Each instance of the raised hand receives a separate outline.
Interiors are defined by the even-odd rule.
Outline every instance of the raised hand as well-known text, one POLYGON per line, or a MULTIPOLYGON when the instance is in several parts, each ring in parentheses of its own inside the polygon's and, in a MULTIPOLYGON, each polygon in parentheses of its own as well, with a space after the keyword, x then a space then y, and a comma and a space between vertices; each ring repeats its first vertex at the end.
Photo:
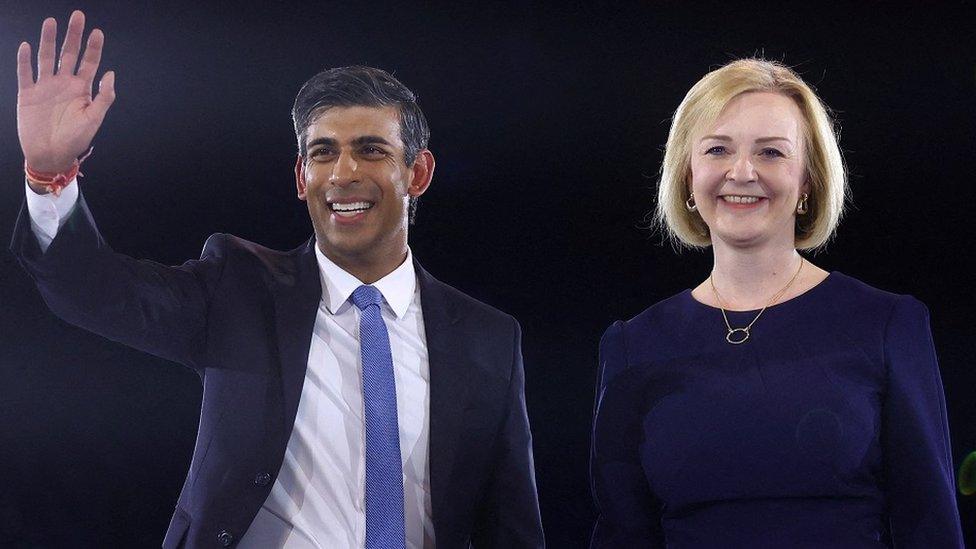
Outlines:
POLYGON ((86 18, 81 11, 74 11, 71 16, 56 68, 55 61, 57 22, 52 18, 46 19, 42 25, 37 58, 37 77, 35 81, 31 63, 31 46, 26 42, 21 44, 17 53, 18 102, 17 107, 17 122, 19 138, 26 162, 33 170, 50 173, 59 173, 70 169, 75 159, 87 150, 108 109, 115 99, 115 75, 113 71, 105 73, 99 83, 99 92, 93 99, 92 86, 100 61, 105 37, 99 29, 92 30, 88 38, 83 57, 76 73, 86 18))

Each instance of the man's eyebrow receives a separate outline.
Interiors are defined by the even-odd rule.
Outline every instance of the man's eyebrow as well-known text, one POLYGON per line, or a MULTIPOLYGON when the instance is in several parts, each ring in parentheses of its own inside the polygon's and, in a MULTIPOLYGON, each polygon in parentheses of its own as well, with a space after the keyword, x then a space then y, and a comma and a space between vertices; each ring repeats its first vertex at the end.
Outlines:
POLYGON ((315 146, 320 145, 336 146, 338 142, 334 139, 325 137, 321 137, 313 140, 307 143, 306 148, 310 149, 315 146))
POLYGON ((367 135, 365 136, 361 136, 353 139, 352 144, 357 145, 372 144, 393 145, 385 139, 379 136, 371 135, 367 135))

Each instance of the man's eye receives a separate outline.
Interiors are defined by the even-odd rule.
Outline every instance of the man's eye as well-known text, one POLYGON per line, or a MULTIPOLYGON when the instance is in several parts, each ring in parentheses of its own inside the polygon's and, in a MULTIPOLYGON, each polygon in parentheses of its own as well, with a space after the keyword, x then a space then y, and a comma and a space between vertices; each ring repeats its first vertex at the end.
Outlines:
POLYGON ((723 146, 715 146, 706 150, 705 153, 707 155, 720 155, 726 153, 726 148, 723 146))
POLYGON ((361 149, 361 153, 368 156, 380 156, 385 155, 385 151, 377 147, 373 146, 365 146, 361 149))
POLYGON ((313 158, 321 158, 333 155, 333 151, 324 148, 320 148, 313 151, 309 154, 313 158))

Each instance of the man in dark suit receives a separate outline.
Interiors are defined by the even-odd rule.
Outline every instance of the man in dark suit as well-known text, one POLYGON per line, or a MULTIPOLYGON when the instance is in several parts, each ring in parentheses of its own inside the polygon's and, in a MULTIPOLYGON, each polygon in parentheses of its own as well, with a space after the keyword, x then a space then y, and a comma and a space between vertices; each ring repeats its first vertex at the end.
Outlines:
POLYGON ((114 73, 104 75, 94 99, 91 92, 104 38, 97 29, 91 33, 77 72, 85 16, 75 11, 55 70, 56 23, 51 18, 43 23, 34 82, 29 44, 18 50, 18 129, 26 161, 27 201, 18 220, 11 247, 53 311, 67 321, 112 339, 194 368, 205 386, 200 425, 190 469, 163 545, 167 547, 538 547, 543 545, 524 396, 519 326, 514 319, 434 279, 414 260, 407 245, 408 223, 417 199, 428 188, 434 169, 426 122, 410 90, 382 70, 363 67, 333 68, 313 77, 299 92, 293 112, 299 149, 295 172, 298 198, 307 202, 315 236, 294 251, 278 252, 226 234, 209 238, 200 259, 168 267, 114 253, 101 236, 78 188, 76 158, 87 149, 114 98, 114 73))

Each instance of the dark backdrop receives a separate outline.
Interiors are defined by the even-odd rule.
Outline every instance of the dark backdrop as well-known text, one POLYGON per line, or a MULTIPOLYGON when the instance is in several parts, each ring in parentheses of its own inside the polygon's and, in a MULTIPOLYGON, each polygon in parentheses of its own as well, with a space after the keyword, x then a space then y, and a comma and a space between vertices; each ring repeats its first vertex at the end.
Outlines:
MULTIPOLYGON (((976 295, 969 263, 976 196, 973 183, 976 149, 976 18, 959 5, 903 7, 875 2, 814 8, 782 4, 594 3, 572 7, 358 3, 103 2, 0 2, 0 176, 0 240, 6 242, 23 198, 22 159, 15 130, 15 50, 22 39, 36 43, 42 17, 53 14, 63 26, 72 7, 81 7, 107 37, 103 69, 116 69, 118 97, 95 141, 95 152, 85 165, 84 191, 106 238, 121 252, 174 264, 197 255, 209 233, 228 232, 278 248, 294 248, 311 234, 306 210, 295 197, 292 169, 296 150, 288 111, 300 84, 323 67, 366 63, 395 72, 418 96, 431 124, 438 167, 411 233, 412 250, 438 278, 517 316, 524 328, 527 387, 543 516, 551 547, 582 547, 595 517, 588 489, 587 458, 597 342, 605 326, 706 278, 711 256, 687 251, 677 255, 644 225, 672 111, 700 75, 736 57, 758 54, 794 65, 836 112, 843 127, 841 144, 850 167, 854 204, 834 243, 813 261, 895 292, 914 294, 929 305, 945 385, 956 467, 976 445, 973 357, 976 347, 976 295)), ((202 392, 192 371, 83 332, 54 318, 9 253, 0 253, 0 465, 0 543, 32 547, 159 545, 189 463, 202 392)), ((969 542, 976 545, 976 500, 959 498, 969 542)))

